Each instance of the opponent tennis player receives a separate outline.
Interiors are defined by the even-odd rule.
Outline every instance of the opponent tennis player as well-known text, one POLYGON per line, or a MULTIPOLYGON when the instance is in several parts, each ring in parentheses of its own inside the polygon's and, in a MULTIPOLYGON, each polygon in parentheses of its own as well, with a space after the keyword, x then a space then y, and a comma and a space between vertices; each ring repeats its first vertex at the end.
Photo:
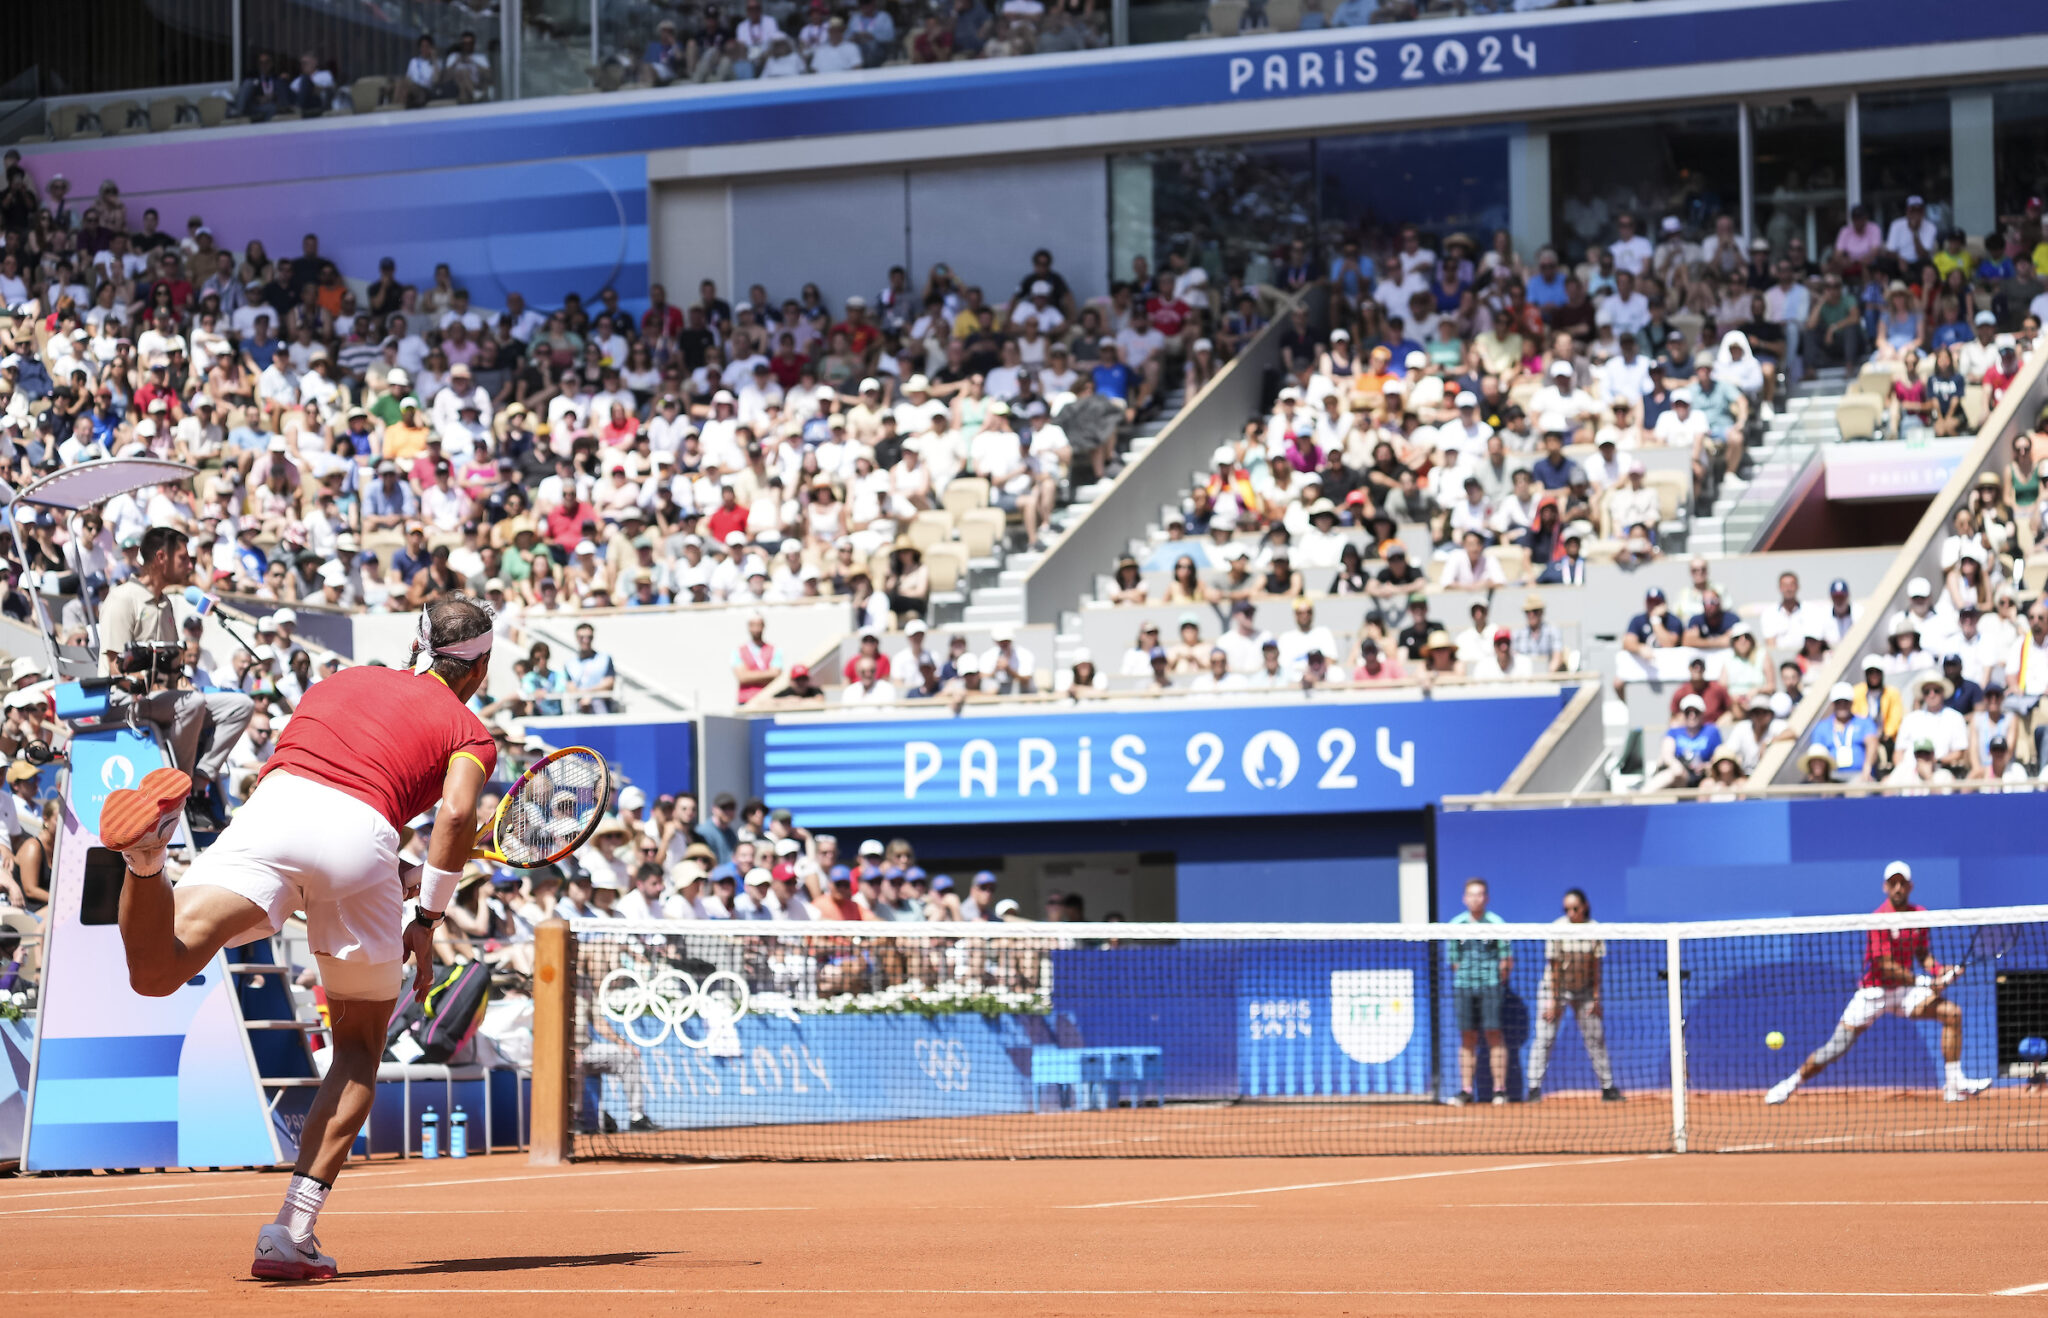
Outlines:
MULTIPOLYGON (((1790 1076, 1767 1092, 1766 1104, 1783 1104, 1801 1084, 1843 1055, 1862 1033, 1884 1015, 1939 1020, 1945 1069, 1944 1101, 1959 1102, 1991 1086, 1993 1080, 1966 1078, 1960 1062, 1962 1023, 1960 1008, 1941 994, 1958 972, 1949 972, 1931 954, 1929 931, 1924 928, 1881 928, 1868 931, 1862 985, 1846 1007, 1832 1036, 1790 1076)), ((1895 860, 1884 870, 1885 901, 1876 909, 1879 914, 1922 911, 1927 908, 1911 902, 1912 880, 1909 865, 1895 860)))
POLYGON ((455 596, 422 612, 411 671, 369 666, 346 669, 310 688, 280 737, 257 787, 216 843, 197 858, 174 891, 163 875, 166 842, 174 832, 190 787, 186 774, 166 767, 147 774, 136 789, 112 792, 101 810, 101 838, 127 862, 118 914, 132 985, 142 995, 167 996, 202 970, 217 951, 271 936, 295 911, 303 913, 332 1017, 333 1059, 304 1122, 299 1156, 278 1217, 260 1230, 251 1271, 258 1279, 331 1279, 338 1270, 313 1233, 317 1216, 368 1114, 405 960, 427 973, 433 965, 432 930, 452 897, 475 840, 477 798, 496 761, 493 741, 466 703, 484 684, 493 634, 491 612, 470 599, 455 596), (441 803, 419 884, 418 913, 411 925, 402 922, 407 890, 398 855, 399 828, 441 803))

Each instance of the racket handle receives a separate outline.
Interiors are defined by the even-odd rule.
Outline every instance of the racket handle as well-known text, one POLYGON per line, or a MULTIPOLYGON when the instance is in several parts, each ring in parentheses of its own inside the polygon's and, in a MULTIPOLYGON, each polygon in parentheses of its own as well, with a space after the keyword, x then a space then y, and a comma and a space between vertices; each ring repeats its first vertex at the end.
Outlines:
POLYGON ((1958 964, 1945 969, 1933 980, 1933 987, 1937 993, 1944 990, 1960 977, 1965 969, 1963 965, 1958 964))

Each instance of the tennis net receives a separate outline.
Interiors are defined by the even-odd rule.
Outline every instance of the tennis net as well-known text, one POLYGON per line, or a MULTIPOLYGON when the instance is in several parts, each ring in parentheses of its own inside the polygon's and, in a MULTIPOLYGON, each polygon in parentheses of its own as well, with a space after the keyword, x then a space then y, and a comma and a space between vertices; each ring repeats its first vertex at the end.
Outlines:
POLYGON ((715 1159, 977 1158, 1793 1150, 2041 1150, 2048 1140, 2048 906, 1955 912, 1663 925, 1137 925, 575 921, 563 1021, 573 1029, 568 1118, 574 1156, 715 1159))

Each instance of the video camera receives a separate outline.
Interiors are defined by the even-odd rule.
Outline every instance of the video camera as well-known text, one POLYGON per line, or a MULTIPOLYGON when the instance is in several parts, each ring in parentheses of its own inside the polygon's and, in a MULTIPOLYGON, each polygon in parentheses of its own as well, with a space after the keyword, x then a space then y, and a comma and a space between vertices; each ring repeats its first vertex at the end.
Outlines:
POLYGON ((120 656, 118 666, 121 676, 132 679, 139 677, 147 690, 174 686, 182 675, 184 667, 184 646, 174 642, 134 642, 125 647, 120 656))

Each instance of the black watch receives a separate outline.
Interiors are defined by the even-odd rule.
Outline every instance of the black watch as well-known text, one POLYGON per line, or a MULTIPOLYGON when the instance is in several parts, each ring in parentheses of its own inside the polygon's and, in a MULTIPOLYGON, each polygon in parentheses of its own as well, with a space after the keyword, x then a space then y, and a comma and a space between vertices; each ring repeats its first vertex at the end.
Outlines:
POLYGON ((423 909, 417 909, 415 913, 413 923, 431 930, 438 924, 445 914, 430 914, 423 909))

